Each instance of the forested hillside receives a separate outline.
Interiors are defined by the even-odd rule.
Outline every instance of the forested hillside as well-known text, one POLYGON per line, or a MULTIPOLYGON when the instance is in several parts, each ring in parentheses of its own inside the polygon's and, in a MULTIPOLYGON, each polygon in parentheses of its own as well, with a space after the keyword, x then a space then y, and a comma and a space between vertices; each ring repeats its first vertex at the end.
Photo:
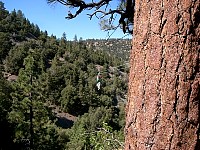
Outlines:
POLYGON ((131 39, 116 39, 110 38, 112 39, 88 39, 84 41, 87 47, 92 48, 95 50, 104 50, 108 52, 109 52, 109 54, 117 56, 122 59, 128 61, 129 59, 129 54, 131 47, 131 39))
MULTIPOLYGON (((124 119, 124 106, 126 102, 128 67, 124 60, 118 57, 105 48, 108 43, 102 40, 106 46, 102 49, 95 47, 95 44, 88 46, 87 41, 78 40, 70 41, 67 40, 65 34, 59 39, 53 35, 49 36, 47 31, 41 31, 37 25, 29 21, 20 10, 7 11, 2 2, 0 2, 0 98, 0 149, 4 150, 11 149, 25 149, 30 148, 36 150, 42 150, 46 149, 50 150, 75 149, 112 149, 123 148, 124 137, 123 132, 125 122, 124 119)), ((120 51, 120 44, 119 41, 117 46, 117 51, 120 51)), ((127 59, 127 52, 122 57, 127 59)), ((121 52, 123 52, 123 45, 121 52)), ((127 43, 131 41, 127 40, 127 43)))

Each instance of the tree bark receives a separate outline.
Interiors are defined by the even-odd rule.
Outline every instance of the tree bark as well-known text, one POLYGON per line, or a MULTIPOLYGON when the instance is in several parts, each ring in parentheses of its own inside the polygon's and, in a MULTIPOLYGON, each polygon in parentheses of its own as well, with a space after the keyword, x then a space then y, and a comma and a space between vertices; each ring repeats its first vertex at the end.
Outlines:
POLYGON ((131 66, 129 80, 129 96, 126 110, 125 145, 125 150, 195 150, 200 149, 200 70, 199 66, 200 54, 200 41, 199 37, 200 33, 200 10, 200 0, 135 0, 134 28, 133 41, 133 48, 131 52, 130 61, 131 66))

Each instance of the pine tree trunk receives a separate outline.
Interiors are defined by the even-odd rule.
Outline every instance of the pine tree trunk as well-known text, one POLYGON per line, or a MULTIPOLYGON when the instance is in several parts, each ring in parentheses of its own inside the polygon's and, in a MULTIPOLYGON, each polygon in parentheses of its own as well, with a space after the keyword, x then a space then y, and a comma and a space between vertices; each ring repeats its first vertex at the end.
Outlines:
POLYGON ((133 48, 131 53, 130 62, 131 66, 129 80, 129 97, 126 112, 126 122, 125 135, 126 133, 125 146, 125 150, 196 150, 200 150, 200 83, 200 67, 199 69, 200 51, 200 24, 199 26, 200 18, 200 0, 194 0, 135 0, 134 28, 133 43, 133 48))

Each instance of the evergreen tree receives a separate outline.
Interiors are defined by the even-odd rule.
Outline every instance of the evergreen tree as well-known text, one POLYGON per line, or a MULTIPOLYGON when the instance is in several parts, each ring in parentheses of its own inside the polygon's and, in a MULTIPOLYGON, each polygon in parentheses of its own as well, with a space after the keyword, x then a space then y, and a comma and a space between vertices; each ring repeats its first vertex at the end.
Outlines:
MULTIPOLYGON (((124 86, 126 83, 122 74, 122 70, 118 71, 115 67, 110 66, 121 65, 122 61, 108 54, 107 49, 103 50, 97 50, 87 47, 84 40, 80 39, 78 42, 76 35, 75 41, 67 41, 65 33, 61 39, 59 39, 52 35, 49 37, 47 31, 40 31, 39 27, 24 17, 22 11, 15 11, 8 13, 2 4, 0 26, 0 38, 2 42, 0 46, 1 61, 5 64, 0 66, 10 73, 18 76, 17 82, 8 82, 3 79, 0 89, 0 98, 2 98, 0 105, 0 110, 2 113, 1 128, 7 132, 7 137, 4 133, 2 134, 10 145, 18 146, 19 149, 25 149, 25 147, 33 147, 33 149, 79 149, 83 148, 88 149, 92 149, 98 144, 103 145, 102 141, 98 137, 97 133, 101 132, 98 128, 103 128, 103 122, 107 123, 106 127, 113 128, 109 132, 119 135, 123 138, 124 116, 122 106, 119 101, 126 92, 124 86), (79 115, 79 119, 74 124, 71 129, 58 129, 61 128, 58 122, 55 125, 55 114, 58 119, 69 120, 68 116, 74 117, 79 115), (98 73, 98 68, 100 68, 103 78, 101 82, 101 90, 97 90, 96 85, 96 80, 98 73), (98 143, 92 142, 91 139, 95 139, 98 143), (110 68, 115 68, 112 72, 110 68), (12 85, 12 91, 9 85, 12 85), (56 108, 62 108, 59 110, 56 108)), ((106 137, 105 132, 102 132, 102 136, 106 137)))
POLYGON ((8 14, 8 12, 5 7, 3 2, 1 0, 0 3, 0 22, 4 19, 5 19, 8 14))
POLYGON ((29 141, 27 145, 23 145, 29 147, 32 149, 57 149, 60 144, 56 143, 58 136, 55 125, 50 118, 53 118, 52 114, 49 112, 47 107, 42 102, 42 96, 38 88, 38 83, 36 77, 37 72, 34 72, 34 58, 29 54, 24 60, 25 69, 20 69, 19 77, 15 85, 16 89, 15 93, 12 93, 12 97, 14 101, 12 106, 12 110, 9 115, 10 122, 16 125, 15 132, 15 142, 21 144, 25 140, 29 141))
POLYGON ((8 116, 8 114, 11 110, 12 103, 12 99, 10 93, 12 92, 12 88, 10 84, 4 79, 1 73, 0 74, 0 148, 1 150, 12 149, 14 148, 13 137, 14 132, 13 127, 13 125, 9 123, 8 116))
POLYGON ((8 33, 0 32, 0 63, 2 63, 4 59, 5 59, 9 52, 12 46, 9 36, 9 34, 8 33))
POLYGON ((77 42, 78 40, 76 33, 74 37, 74 42, 77 42))

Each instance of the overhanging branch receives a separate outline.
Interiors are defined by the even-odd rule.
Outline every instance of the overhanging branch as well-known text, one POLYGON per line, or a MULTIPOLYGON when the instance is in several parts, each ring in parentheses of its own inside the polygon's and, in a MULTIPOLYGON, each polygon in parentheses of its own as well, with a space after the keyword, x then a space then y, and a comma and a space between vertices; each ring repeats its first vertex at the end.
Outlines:
POLYGON ((91 20, 94 15, 98 18, 101 19, 106 16, 108 15, 112 15, 116 13, 117 14, 123 15, 122 14, 125 12, 122 10, 109 10, 109 12, 104 11, 100 10, 97 10, 95 11, 91 14, 87 14, 91 20), (99 13, 104 14, 100 17, 101 18, 97 17, 97 13, 99 13))
MULTIPOLYGON (((117 14, 120 15, 119 24, 123 25, 122 26, 122 29, 124 33, 131 33, 132 35, 132 28, 131 24, 133 24, 133 20, 134 8, 135 1, 133 0, 126 0, 126 7, 124 7, 124 9, 116 7, 118 8, 111 10, 111 8, 108 12, 106 11, 108 4, 113 0, 100 0, 97 2, 93 2, 95 1, 91 0, 91 2, 86 3, 84 0, 47 0, 49 4, 50 3, 55 3, 57 2, 63 5, 70 7, 77 8, 76 12, 73 15, 69 10, 68 12, 68 16, 64 17, 67 19, 72 19, 76 17, 85 10, 87 9, 88 10, 95 9, 93 13, 89 14, 87 14, 91 20, 93 16, 95 16, 99 19, 101 19, 105 17, 110 15, 110 19, 111 21, 109 23, 113 20, 113 14, 117 14), (100 17, 96 16, 99 12, 102 16, 100 17), (105 7, 105 11, 104 11, 101 9, 104 5, 105 7)), ((125 4, 125 1, 124 2, 125 4)))

